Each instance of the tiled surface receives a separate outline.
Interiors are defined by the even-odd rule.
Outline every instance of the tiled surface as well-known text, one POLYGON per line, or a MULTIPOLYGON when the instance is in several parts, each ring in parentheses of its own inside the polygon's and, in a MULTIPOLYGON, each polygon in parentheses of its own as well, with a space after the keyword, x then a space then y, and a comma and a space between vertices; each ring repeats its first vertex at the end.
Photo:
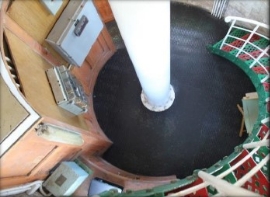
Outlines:
POLYGON ((268 24, 269 24, 269 1, 267 0, 254 0, 242 1, 238 1, 230 0, 228 7, 225 13, 225 16, 237 16, 246 18, 256 20, 263 23, 268 24))
MULTIPOLYGON (((228 0, 228 6, 224 11, 224 16, 237 16, 252 19, 267 24, 269 24, 269 1, 267 0, 228 0)), ((208 12, 211 12, 212 10, 214 0, 200 0, 202 1, 194 0, 172 0, 174 1, 197 6, 202 8, 208 10, 208 12)))
POLYGON ((241 99, 244 94, 255 90, 250 80, 237 66, 227 60, 209 53, 206 49, 206 45, 215 43, 227 34, 228 26, 223 21, 215 18, 203 10, 177 3, 172 3, 171 10, 171 83, 175 90, 176 98, 171 108, 166 111, 159 113, 149 111, 142 104, 140 98, 141 88, 132 64, 120 38, 115 29, 117 24, 109 23, 109 32, 113 27, 113 37, 117 39, 118 50, 108 62, 100 73, 94 91, 94 108, 101 127, 107 135, 114 143, 108 151, 103 156, 107 161, 120 168, 129 172, 151 176, 176 175, 179 179, 189 175, 195 170, 209 167, 219 160, 233 152, 235 146, 243 142, 246 136, 239 138, 238 134, 241 122, 241 115, 236 106, 241 103, 241 99))

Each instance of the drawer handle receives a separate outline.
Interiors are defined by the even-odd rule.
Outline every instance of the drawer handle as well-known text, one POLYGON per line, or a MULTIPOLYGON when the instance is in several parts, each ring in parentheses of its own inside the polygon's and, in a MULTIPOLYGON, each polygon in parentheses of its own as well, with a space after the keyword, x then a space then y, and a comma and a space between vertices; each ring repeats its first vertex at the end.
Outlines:
POLYGON ((77 20, 74 25, 75 25, 74 33, 76 36, 80 36, 82 33, 89 20, 88 19, 84 14, 79 21, 77 18, 77 20))

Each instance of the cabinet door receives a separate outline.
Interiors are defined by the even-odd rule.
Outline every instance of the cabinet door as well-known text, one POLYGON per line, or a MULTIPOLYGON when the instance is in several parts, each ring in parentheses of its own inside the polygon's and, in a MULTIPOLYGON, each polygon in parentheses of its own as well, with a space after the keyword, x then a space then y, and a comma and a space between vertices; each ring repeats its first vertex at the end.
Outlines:
POLYGON ((97 39, 91 48, 86 58, 81 67, 73 67, 72 72, 82 84, 84 88, 86 94, 88 95, 92 92, 93 88, 97 75, 101 69, 104 65, 114 53, 115 53, 116 49, 113 42, 111 37, 106 27, 104 26, 102 30, 97 39))
POLYGON ((15 144, 1 159, 1 168, 0 170, 1 178, 3 178, 21 176, 26 176, 30 174, 33 169, 54 151, 57 147, 56 145, 43 143, 23 140, 21 140, 15 144))
POLYGON ((33 181, 34 180, 43 179, 49 175, 50 171, 56 167, 59 163, 63 161, 72 160, 81 152, 82 148, 81 146, 74 146, 66 144, 49 141, 37 135, 36 131, 32 128, 3 155, 0 160, 1 167, 0 170, 0 178, 1 188, 7 188, 33 181))
POLYGON ((114 20, 114 17, 110 6, 108 2, 108 0, 94 0, 94 3, 104 23, 114 20))
POLYGON ((95 43, 93 45, 90 51, 85 60, 90 64, 91 68, 98 67, 102 67, 106 62, 114 53, 116 49, 115 48, 114 44, 110 35, 106 27, 104 27, 95 43))

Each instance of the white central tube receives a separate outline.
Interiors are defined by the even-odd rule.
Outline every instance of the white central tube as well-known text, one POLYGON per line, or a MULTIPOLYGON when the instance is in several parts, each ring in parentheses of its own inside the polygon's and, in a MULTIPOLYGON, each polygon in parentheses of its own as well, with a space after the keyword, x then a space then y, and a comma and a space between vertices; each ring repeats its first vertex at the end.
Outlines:
POLYGON ((138 77, 143 90, 142 91, 141 98, 143 103, 149 110, 156 111, 162 111, 167 109, 172 105, 175 95, 172 87, 170 84, 170 1, 168 0, 159 1, 115 0, 109 0, 110 5, 122 37, 138 77))

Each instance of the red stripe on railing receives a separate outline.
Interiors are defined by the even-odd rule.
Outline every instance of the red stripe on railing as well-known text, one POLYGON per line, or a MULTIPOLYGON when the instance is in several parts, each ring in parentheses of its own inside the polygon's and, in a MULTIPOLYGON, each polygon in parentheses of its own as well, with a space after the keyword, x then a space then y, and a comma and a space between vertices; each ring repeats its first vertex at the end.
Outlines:
MULTIPOLYGON (((264 189, 269 186, 269 182, 262 172, 259 170, 250 180, 245 183, 242 187, 254 192, 261 194, 259 195, 264 195, 268 196, 269 191, 264 189)), ((235 176, 237 179, 238 180, 240 179, 253 168, 257 165, 256 164, 255 161, 251 158, 248 159, 248 160, 236 169, 234 171, 235 176)), ((243 150, 240 155, 239 155, 229 164, 232 166, 239 162, 241 160, 247 155, 248 155, 248 151, 247 150, 243 150)))
MULTIPOLYGON (((263 140, 263 139, 268 131, 269 129, 267 125, 266 124, 262 124, 260 128, 260 130, 257 136, 261 139, 259 140, 263 140)), ((268 137, 269 139, 270 134, 268 137)))
POLYGON ((252 69, 255 73, 260 74, 267 74, 266 69, 269 73, 270 71, 270 67, 269 66, 265 66, 265 69, 258 65, 254 65, 256 66, 252 67, 252 69))
MULTIPOLYGON (((241 54, 237 57, 240 59, 244 60, 248 60, 252 59, 251 56, 254 58, 260 57, 259 56, 262 52, 260 50, 256 50, 254 51, 253 51, 249 53, 251 55, 245 54, 241 54)), ((268 56, 264 55, 260 58, 266 57, 268 56)))
MULTIPOLYGON (((233 42, 229 43, 229 44, 238 48, 242 48, 241 47, 244 43, 244 41, 240 40, 234 40, 233 42)), ((250 39, 250 42, 253 42, 260 39, 260 36, 254 34, 250 39)), ((230 46, 225 46, 221 49, 227 52, 232 51, 234 48, 230 46)), ((247 34, 243 36, 240 38, 244 40, 249 39, 247 38, 251 35, 249 34, 247 34)))

